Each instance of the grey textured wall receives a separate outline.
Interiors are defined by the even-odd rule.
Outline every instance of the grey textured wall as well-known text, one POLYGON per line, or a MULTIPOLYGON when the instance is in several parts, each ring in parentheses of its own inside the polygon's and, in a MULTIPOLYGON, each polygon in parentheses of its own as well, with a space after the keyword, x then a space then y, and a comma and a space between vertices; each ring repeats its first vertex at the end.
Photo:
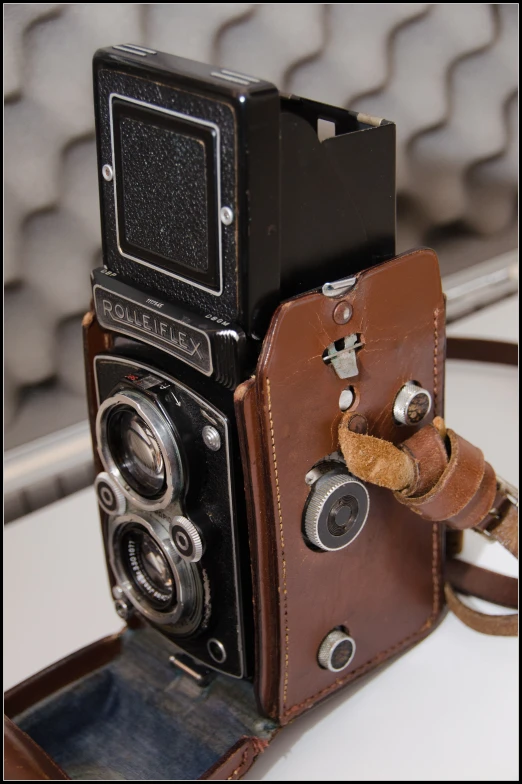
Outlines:
POLYGON ((516 244, 517 98, 518 6, 514 4, 5 4, 5 288, 6 326, 5 389, 6 445, 11 447, 85 418, 83 366, 80 345, 80 320, 89 300, 89 270, 101 261, 91 89, 91 56, 97 47, 129 41, 262 76, 285 90, 393 119, 398 124, 399 244, 401 250, 417 244, 435 244, 446 270, 475 260, 479 261, 516 244))

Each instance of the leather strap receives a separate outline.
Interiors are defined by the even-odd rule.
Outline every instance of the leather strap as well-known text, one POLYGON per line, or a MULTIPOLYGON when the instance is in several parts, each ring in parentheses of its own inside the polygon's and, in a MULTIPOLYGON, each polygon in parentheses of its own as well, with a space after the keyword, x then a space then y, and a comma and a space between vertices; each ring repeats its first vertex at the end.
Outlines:
MULTIPOLYGON (((349 469, 362 480, 392 489, 396 499, 429 522, 446 522, 452 529, 462 530, 472 528, 499 542, 518 558, 518 503, 516 490, 497 478, 493 469, 485 460, 481 451, 453 431, 446 428, 442 419, 436 417, 433 423, 422 428, 398 447, 370 435, 353 432, 349 427, 353 414, 348 412, 343 416, 339 430, 339 442, 349 469)), ((514 607, 514 579, 450 559, 444 595, 451 610, 465 623, 475 629, 490 634, 517 635, 517 615, 489 616, 472 610, 457 598, 454 589, 509 607, 514 607)), ((463 338, 449 338, 447 354, 449 358, 517 364, 518 347, 511 343, 463 338)))
POLYGON ((457 593, 470 595, 513 610, 518 609, 518 580, 466 562, 456 558, 449 558, 446 563, 445 576, 447 581, 457 593))

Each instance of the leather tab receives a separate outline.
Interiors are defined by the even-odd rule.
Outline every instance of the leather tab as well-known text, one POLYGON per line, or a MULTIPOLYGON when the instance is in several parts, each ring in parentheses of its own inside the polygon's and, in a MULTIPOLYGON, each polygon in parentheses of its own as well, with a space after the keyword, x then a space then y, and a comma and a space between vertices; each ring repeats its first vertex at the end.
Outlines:
POLYGON ((4 716, 4 776, 6 781, 19 780, 23 781, 38 780, 70 780, 66 774, 42 748, 8 718, 4 716))
POLYGON ((442 475, 448 463, 448 458, 443 439, 434 425, 427 425, 419 430, 399 447, 412 458, 416 467, 416 481, 403 493, 409 497, 422 496, 431 489, 442 475))

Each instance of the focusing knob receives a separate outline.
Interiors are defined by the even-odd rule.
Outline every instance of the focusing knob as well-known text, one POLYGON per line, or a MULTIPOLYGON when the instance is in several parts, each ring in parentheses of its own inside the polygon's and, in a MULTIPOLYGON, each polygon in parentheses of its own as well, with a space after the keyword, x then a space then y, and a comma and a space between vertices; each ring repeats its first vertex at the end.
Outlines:
POLYGON ((185 560, 189 562, 197 562, 201 559, 203 552, 203 541, 199 531, 193 523, 185 517, 181 516, 175 516, 171 524, 171 537, 175 548, 179 555, 185 560))
POLYGON ((94 484, 99 504, 106 513, 113 515, 120 515, 124 513, 126 508, 126 500, 125 496, 115 480, 106 472, 102 472, 97 475, 94 484))
POLYGON ((324 551, 332 551, 341 549, 352 543, 361 531, 367 519, 369 510, 369 495, 365 486, 349 474, 336 471, 330 471, 323 475, 313 484, 305 510, 304 521, 305 534, 311 544, 324 551))

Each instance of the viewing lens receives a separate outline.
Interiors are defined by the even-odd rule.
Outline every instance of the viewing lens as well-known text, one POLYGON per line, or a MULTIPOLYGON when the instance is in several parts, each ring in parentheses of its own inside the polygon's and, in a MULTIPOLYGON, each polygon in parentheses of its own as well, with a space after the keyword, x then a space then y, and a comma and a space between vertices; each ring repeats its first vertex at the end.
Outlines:
POLYGON ((107 435, 108 445, 115 463, 127 483, 131 486, 134 491, 147 498, 154 498, 160 495, 164 491, 166 484, 166 475, 164 462, 161 450, 155 435, 143 419, 130 407, 120 406, 111 413, 107 425, 107 435))

